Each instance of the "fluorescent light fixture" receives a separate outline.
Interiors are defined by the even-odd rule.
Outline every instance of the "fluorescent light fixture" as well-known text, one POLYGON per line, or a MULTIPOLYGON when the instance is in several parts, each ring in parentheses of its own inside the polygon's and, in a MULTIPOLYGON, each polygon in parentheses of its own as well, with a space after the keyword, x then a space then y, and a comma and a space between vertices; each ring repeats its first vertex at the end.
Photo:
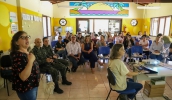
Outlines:
POLYGON ((160 9, 160 7, 158 6, 137 6, 137 9, 160 9))
POLYGON ((83 6, 72 6, 60 5, 56 5, 60 8, 81 8, 83 6))

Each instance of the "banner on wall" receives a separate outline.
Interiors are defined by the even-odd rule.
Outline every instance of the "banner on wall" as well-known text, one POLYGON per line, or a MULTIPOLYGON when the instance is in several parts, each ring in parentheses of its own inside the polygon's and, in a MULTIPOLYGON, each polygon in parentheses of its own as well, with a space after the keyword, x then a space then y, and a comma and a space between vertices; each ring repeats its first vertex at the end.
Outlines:
POLYGON ((10 22, 18 22, 16 13, 14 12, 10 12, 10 22))
POLYGON ((70 16, 128 16, 129 14, 129 3, 115 2, 87 2, 83 1, 81 2, 69 2, 69 6, 71 7, 75 7, 72 9, 70 9, 70 16))
POLYGON ((17 32, 18 32, 18 25, 13 23, 11 25, 11 33, 13 34, 17 32))

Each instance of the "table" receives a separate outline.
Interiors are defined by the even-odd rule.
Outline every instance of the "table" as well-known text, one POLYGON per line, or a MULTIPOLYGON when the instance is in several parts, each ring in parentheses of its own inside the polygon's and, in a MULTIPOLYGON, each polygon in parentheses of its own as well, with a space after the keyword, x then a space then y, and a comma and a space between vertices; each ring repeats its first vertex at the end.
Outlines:
MULTIPOLYGON (((156 74, 141 74, 134 77, 135 79, 134 78, 135 82, 137 79, 137 81, 142 80, 149 80, 153 78, 157 78, 162 77, 172 76, 172 67, 170 66, 163 66, 163 67, 159 65, 145 65, 145 67, 154 71, 159 72, 156 74)), ((137 66, 133 66, 133 71, 137 71, 137 66)))
MULTIPOLYGON (((145 65, 145 67, 154 71, 159 72, 156 74, 141 74, 133 77, 134 81, 136 82, 137 81, 150 80, 154 78, 164 78, 168 76, 172 76, 172 66, 167 64, 162 63, 159 65, 145 65)), ((140 66, 137 64, 133 64, 133 71, 137 71, 137 69, 138 71, 137 66, 140 66)), ((164 96, 165 99, 169 97, 164 96)))

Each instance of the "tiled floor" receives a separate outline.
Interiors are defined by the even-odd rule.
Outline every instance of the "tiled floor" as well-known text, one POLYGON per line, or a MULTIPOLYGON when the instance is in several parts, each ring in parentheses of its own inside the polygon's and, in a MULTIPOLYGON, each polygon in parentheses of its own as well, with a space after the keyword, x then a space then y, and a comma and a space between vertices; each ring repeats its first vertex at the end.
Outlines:
MULTIPOLYGON (((51 95, 46 94, 42 91, 44 91, 44 84, 45 76, 44 78, 40 83, 37 100, 106 100, 106 97, 109 91, 109 89, 108 82, 106 77, 107 73, 106 72, 106 68, 104 67, 105 68, 101 71, 96 70, 95 74, 92 74, 90 71, 89 67, 87 66, 84 72, 82 67, 78 68, 77 72, 75 73, 67 73, 67 79, 73 83, 71 86, 65 86, 60 83, 60 88, 64 90, 64 92, 63 94, 59 94, 55 93, 51 95)), ((19 100, 15 92, 11 90, 11 83, 10 86, 10 96, 7 96, 6 90, 5 88, 1 89, 0 90, 0 100, 19 100)), ((141 92, 137 94, 137 100, 165 100, 163 97, 149 98, 144 95, 141 90, 141 92)), ((172 91, 167 84, 165 90, 165 95, 167 95, 171 100, 172 98, 172 91)), ((109 100, 116 100, 116 99, 118 95, 116 92, 111 92, 111 96, 110 94, 109 100)), ((167 80, 168 84, 172 87, 172 77, 168 77, 167 80)))

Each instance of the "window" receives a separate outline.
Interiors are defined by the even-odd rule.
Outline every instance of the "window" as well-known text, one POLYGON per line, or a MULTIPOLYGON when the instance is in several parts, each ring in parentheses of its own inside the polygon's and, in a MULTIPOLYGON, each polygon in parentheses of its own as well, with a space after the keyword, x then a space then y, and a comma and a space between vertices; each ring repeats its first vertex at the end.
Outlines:
POLYGON ((43 27, 44 37, 52 36, 51 35, 51 18, 46 16, 43 16, 43 27))
POLYGON ((159 21, 158 18, 153 18, 151 24, 151 32, 150 32, 152 36, 156 36, 157 35, 158 25, 159 22, 157 21, 159 21))
POLYGON ((159 29, 159 33, 162 33, 163 35, 164 31, 165 20, 164 16, 163 18, 160 18, 159 29))
POLYGON ((171 22, 170 24, 171 20, 171 17, 167 17, 166 19, 165 26, 165 30, 164 34, 165 36, 169 36, 170 32, 170 26, 171 22))
POLYGON ((171 20, 171 16, 165 16, 167 17, 153 18, 151 20, 151 25, 150 34, 153 36, 155 36, 160 33, 166 36, 169 36, 170 26, 171 20))
POLYGON ((94 32, 93 29, 94 24, 93 23, 93 19, 89 19, 89 28, 90 32, 94 32))
POLYGON ((99 32, 100 28, 103 33, 105 31, 108 32, 108 26, 109 20, 100 19, 96 19, 94 20, 95 24, 94 22, 94 28, 96 29, 94 29, 96 33, 99 32))
POLYGON ((88 26, 88 21, 86 20, 80 20, 79 23, 81 31, 81 32, 85 32, 85 29, 87 32, 88 26))

